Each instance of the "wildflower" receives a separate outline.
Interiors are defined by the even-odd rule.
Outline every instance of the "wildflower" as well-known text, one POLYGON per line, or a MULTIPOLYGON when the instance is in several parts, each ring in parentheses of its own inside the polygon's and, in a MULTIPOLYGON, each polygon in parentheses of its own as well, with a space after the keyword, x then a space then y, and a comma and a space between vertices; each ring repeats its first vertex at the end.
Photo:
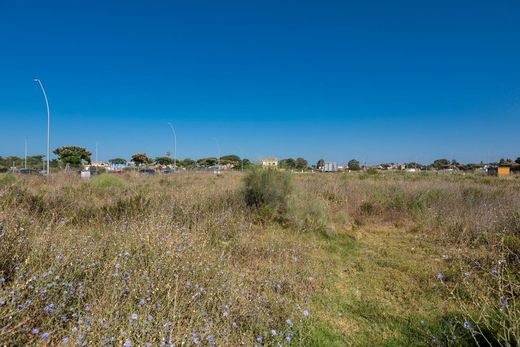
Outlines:
POLYGON ((68 337, 64 337, 62 341, 64 344, 70 343, 68 342, 70 341, 68 337))
POLYGON ((132 342, 129 340, 127 340, 125 341, 123 346, 126 347, 130 347, 132 346, 132 342))
POLYGON ((436 277, 438 280, 443 281, 444 279, 444 275, 442 273, 438 273, 436 277))
POLYGON ((228 317, 229 315, 229 314, 226 310, 223 314, 224 317, 228 317))
POLYGON ((502 259, 501 258, 498 262, 499 265, 503 265, 506 264, 506 260, 502 259))
POLYGON ((287 325, 292 326, 293 324, 293 322, 289 319, 287 319, 286 322, 287 325))
POLYGON ((139 306, 143 306, 145 304, 145 300, 141 299, 138 304, 139 306))
POLYGON ((500 303, 504 308, 508 309, 509 308, 509 304, 507 300, 508 299, 502 299, 501 298, 500 303))
POLYGON ((236 322, 234 320, 232 323, 233 328, 237 328, 238 326, 236 322))
POLYGON ((118 263, 115 265, 116 270, 117 269, 119 269, 121 265, 118 263))
POLYGON ((420 320, 420 325, 424 325, 425 323, 425 321, 424 320, 420 320))
POLYGON ((303 315, 306 317, 310 315, 308 314, 310 314, 308 310, 304 310, 303 313, 303 315))
POLYGON ((470 276, 470 273, 469 272, 464 272, 463 274, 465 278, 466 276, 466 278, 470 276))
POLYGON ((274 330, 271 330, 271 336, 274 337, 278 334, 277 333, 276 330, 272 329, 274 330))
POLYGON ((199 339, 196 335, 196 333, 192 333, 191 336, 192 342, 197 345, 200 344, 200 340, 199 339))
POLYGON ((31 331, 31 333, 35 335, 39 333, 39 329, 37 328, 33 328, 31 331))
POLYGON ((44 310, 45 312, 50 314, 54 309, 55 305, 52 303, 44 307, 44 310))
POLYGON ((263 340, 262 337, 257 337, 256 340, 258 343, 262 343, 263 340))
POLYGON ((0 299, 0 306, 4 305, 5 303, 6 302, 2 299, 0 299))
POLYGON ((4 283, 5 282, 5 278, 1 277, 0 278, 0 283, 4 283))
POLYGON ((42 334, 41 337, 41 338, 45 340, 49 338, 49 334, 50 333, 46 332, 42 334))
POLYGON ((88 306, 85 306, 85 311, 88 312, 91 310, 90 306, 86 305, 88 306))
POLYGON ((286 334, 285 338, 288 343, 290 343, 292 338, 292 332, 291 334, 290 332, 286 334))
POLYGON ((470 322, 466 321, 465 321, 463 325, 465 327, 463 328, 470 329, 472 328, 472 324, 470 322))
POLYGON ((138 316, 137 313, 132 313, 131 318, 133 320, 137 320, 138 316))
POLYGON ((147 317, 147 321, 151 322, 153 320, 153 316, 152 315, 148 315, 147 317))
POLYGON ((496 269, 492 269, 491 272, 491 274, 495 276, 498 275, 498 271, 496 269))

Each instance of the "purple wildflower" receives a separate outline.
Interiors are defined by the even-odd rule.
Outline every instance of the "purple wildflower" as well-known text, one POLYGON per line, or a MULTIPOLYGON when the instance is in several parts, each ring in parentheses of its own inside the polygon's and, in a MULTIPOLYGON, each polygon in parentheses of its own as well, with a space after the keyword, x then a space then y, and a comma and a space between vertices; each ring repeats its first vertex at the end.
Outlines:
POLYGON ((310 314, 308 310, 304 310, 303 313, 303 315, 306 317, 310 315, 308 314, 310 314))
POLYGON ((40 330, 37 328, 33 328, 31 331, 31 333, 35 335, 39 333, 40 330))
POLYGON ((502 299, 501 298, 500 303, 504 308, 508 309, 509 308, 509 304, 507 300, 508 299, 502 299))
POLYGON ((42 334, 41 337, 42 339, 47 340, 49 338, 49 334, 50 333, 46 332, 42 334))
POLYGON ((463 323, 464 328, 469 329, 473 328, 472 327, 472 324, 470 322, 466 321, 463 323))
POLYGON ((442 273, 438 273, 436 277, 437 279, 438 280, 443 281, 444 279, 444 275, 442 273))
POLYGON ((132 346, 132 342, 129 340, 127 340, 125 341, 123 346, 126 347, 130 347, 132 346))

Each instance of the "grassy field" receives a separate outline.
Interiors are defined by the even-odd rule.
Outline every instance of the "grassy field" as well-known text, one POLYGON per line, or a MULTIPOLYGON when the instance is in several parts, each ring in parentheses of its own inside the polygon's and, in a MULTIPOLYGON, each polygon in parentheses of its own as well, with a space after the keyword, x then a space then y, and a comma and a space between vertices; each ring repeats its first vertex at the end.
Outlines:
POLYGON ((294 174, 266 170, 217 176, 201 172, 150 177, 102 175, 88 181, 63 174, 54 176, 48 184, 37 177, 0 176, 0 342, 5 345, 228 346, 426 346, 519 345, 520 241, 520 180, 454 175, 413 174, 294 174))

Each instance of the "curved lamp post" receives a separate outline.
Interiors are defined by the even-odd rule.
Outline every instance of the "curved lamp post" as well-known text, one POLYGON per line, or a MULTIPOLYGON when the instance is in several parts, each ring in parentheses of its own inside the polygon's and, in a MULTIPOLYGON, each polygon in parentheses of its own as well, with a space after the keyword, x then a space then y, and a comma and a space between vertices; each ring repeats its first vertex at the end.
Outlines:
POLYGON ((174 157, 173 155, 174 162, 174 166, 175 170, 177 169, 176 166, 176 156, 177 158, 176 152, 177 148, 176 141, 176 133, 174 128, 172 124, 173 123, 168 122, 168 124, 170 127, 172 131, 174 139, 174 157))
POLYGON ((50 110, 48 101, 46 93, 42 83, 40 79, 34 79, 35 82, 38 83, 43 93, 45 100, 47 112, 47 178, 51 177, 50 176, 50 110))

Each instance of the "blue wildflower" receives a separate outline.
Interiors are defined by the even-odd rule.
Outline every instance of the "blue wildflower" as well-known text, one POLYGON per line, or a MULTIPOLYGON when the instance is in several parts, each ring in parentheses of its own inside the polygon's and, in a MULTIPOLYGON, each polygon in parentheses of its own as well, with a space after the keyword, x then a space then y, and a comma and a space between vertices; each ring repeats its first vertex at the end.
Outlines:
POLYGON ((46 332, 42 334, 41 337, 42 339, 47 340, 49 338, 49 334, 50 333, 46 332))
POLYGON ((472 324, 470 322, 466 321, 463 323, 464 328, 469 329, 473 328, 472 327, 472 324))
POLYGON ((125 341, 123 346, 126 347, 130 347, 132 346, 132 342, 129 340, 127 340, 125 341))
POLYGON ((64 344, 68 344, 70 340, 68 337, 64 337, 62 341, 64 344))
POLYGON ((438 273, 436 277, 438 280, 443 281, 444 279, 444 275, 442 273, 438 273))
POLYGON ((39 333, 40 330, 37 328, 33 328, 31 331, 31 333, 35 335, 39 333))
POLYGON ((287 319, 286 322, 287 325, 292 326, 293 324, 293 322, 289 319, 287 319))

